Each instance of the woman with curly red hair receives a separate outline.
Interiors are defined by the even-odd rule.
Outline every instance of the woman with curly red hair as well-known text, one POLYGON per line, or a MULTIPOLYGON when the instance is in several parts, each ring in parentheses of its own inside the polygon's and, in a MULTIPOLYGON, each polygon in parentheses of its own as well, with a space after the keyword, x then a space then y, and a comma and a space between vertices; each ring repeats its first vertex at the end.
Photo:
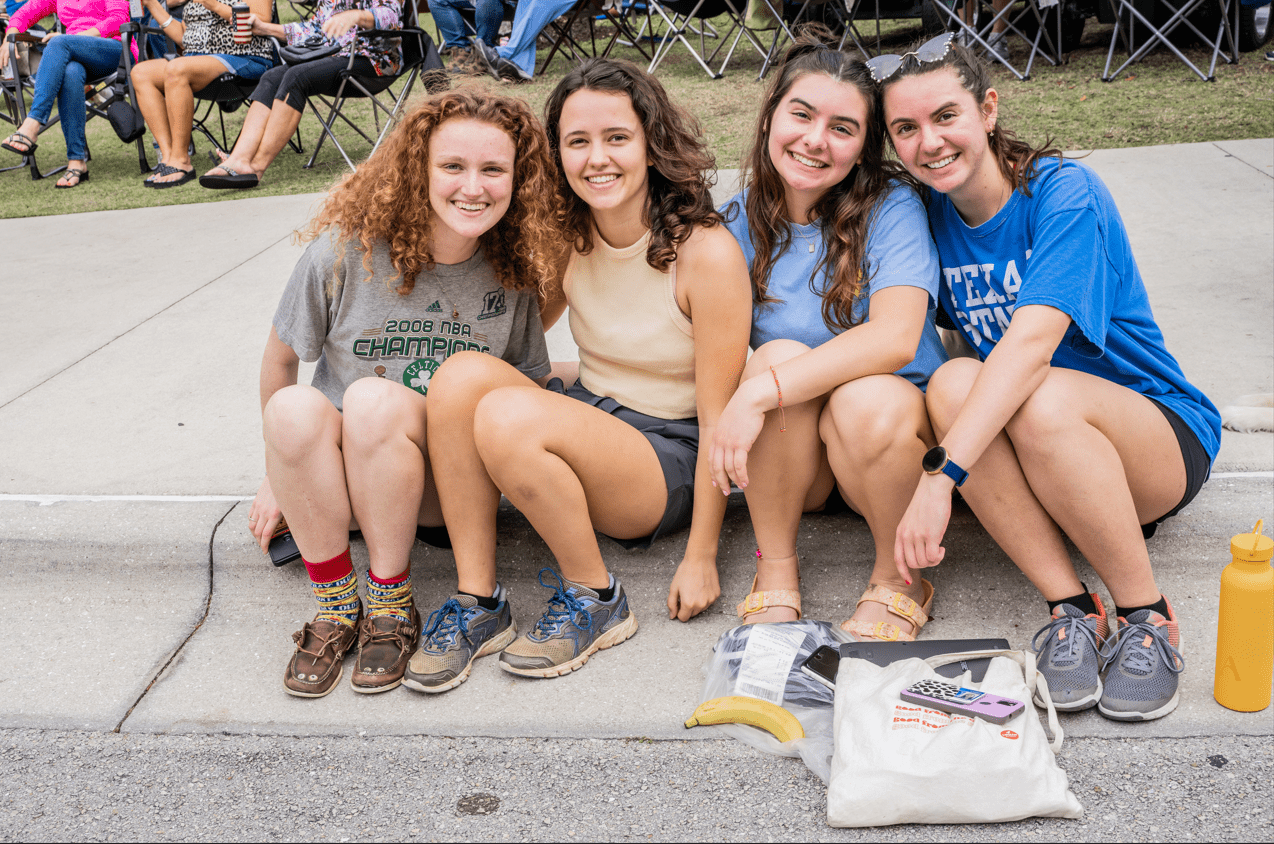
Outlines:
POLYGON ((421 625, 410 589, 409 554, 416 536, 445 548, 448 543, 426 445, 430 378, 448 356, 463 351, 482 354, 529 379, 547 380, 549 366, 537 294, 554 276, 550 256, 559 248, 553 166, 544 130, 524 102, 487 93, 458 91, 432 98, 409 114, 377 153, 333 188, 316 218, 301 236, 311 242, 294 271, 275 316, 260 372, 267 474, 249 512, 249 526, 264 552, 284 515, 313 583, 320 612, 293 637, 297 645, 284 677, 285 691, 300 697, 323 697, 341 680, 345 652, 359 646, 351 683, 356 692, 382 692, 398 686, 421 625), (370 555, 366 602, 360 602, 349 553, 349 530, 361 529, 370 555), (296 384, 299 360, 319 361, 311 387, 296 384))
POLYGON ((625 641, 638 627, 623 588, 603 563, 595 530, 631 547, 647 547, 659 536, 690 525, 687 549, 669 588, 668 613, 685 621, 719 597, 715 551, 727 499, 711 483, 698 439, 711 436, 713 425, 736 387, 745 360, 751 312, 747 270, 742 252, 713 207, 708 179, 713 163, 692 116, 672 102, 658 80, 627 62, 595 58, 566 74, 546 102, 546 130, 553 146, 568 242, 563 244, 559 281, 547 299, 546 320, 570 308, 570 328, 579 350, 578 379, 569 387, 556 378, 541 390, 524 374, 490 357, 462 353, 446 361, 435 379, 434 432, 429 445, 444 515, 452 531, 460 590, 435 614, 406 673, 405 686, 428 692, 442 692, 463 682, 477 657, 501 651, 500 667, 520 676, 555 677, 580 668, 595 652, 625 641), (496 581, 495 516, 501 492, 523 513, 550 548, 562 571, 541 570, 540 583, 553 591, 544 611, 526 634, 517 639, 504 589, 496 581))

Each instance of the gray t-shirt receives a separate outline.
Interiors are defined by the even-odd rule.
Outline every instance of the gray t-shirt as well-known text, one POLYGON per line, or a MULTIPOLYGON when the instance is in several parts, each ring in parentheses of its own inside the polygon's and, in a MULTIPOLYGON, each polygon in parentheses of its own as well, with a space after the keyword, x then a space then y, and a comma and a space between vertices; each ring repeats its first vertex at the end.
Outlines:
POLYGON ((272 322, 280 339, 307 362, 318 361, 312 384, 341 409, 344 390, 359 377, 386 377, 426 395, 431 376, 448 356, 462 350, 480 351, 501 358, 534 380, 550 373, 550 364, 537 300, 533 290, 511 291, 500 285, 480 248, 467 262, 420 271, 411 293, 403 297, 395 291, 399 283, 385 243, 377 242, 372 255, 372 277, 368 280, 361 247, 357 240, 345 241, 343 251, 331 230, 317 237, 307 248, 291 276, 272 322))

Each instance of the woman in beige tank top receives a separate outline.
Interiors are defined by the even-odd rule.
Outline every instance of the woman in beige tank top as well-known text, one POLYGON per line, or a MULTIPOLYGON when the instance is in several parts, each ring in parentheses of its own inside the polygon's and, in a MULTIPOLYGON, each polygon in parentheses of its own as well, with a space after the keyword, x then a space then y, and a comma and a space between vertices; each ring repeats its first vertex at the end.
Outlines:
POLYGON ((690 523, 689 541, 667 597, 669 616, 687 620, 719 597, 715 552, 727 499, 708 477, 706 450, 696 453, 699 435, 711 439, 714 423, 736 387, 745 361, 751 314, 749 276, 741 250, 714 209, 706 180, 713 164, 691 115, 671 103, 661 83, 630 63, 593 59, 566 75, 546 104, 546 129, 558 164, 567 240, 560 282, 544 292, 543 319, 550 325, 569 305, 571 329, 580 348, 579 383, 548 390, 490 356, 460 354, 448 359, 431 380, 430 455, 458 567, 459 593, 438 612, 408 670, 408 687, 441 692, 462 682, 477 657, 502 650, 500 667, 522 676, 555 677, 582 666, 592 653, 626 640, 638 627, 622 587, 604 565, 595 530, 628 544, 647 544, 653 537, 690 523), (496 510, 503 492, 544 538, 562 571, 541 570, 540 583, 553 591, 546 609, 529 631, 515 641, 507 601, 496 579, 496 510))

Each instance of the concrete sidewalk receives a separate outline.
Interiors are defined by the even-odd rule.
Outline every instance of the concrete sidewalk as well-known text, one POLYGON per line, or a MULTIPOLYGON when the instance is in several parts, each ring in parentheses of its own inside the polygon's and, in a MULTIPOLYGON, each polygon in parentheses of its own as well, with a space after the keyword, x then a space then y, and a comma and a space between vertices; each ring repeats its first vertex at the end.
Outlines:
MULTIPOLYGON (((249 542, 245 511, 263 473, 256 377, 271 316, 300 249, 290 238, 316 204, 313 195, 0 221, 0 243, 37 245, 4 279, 7 327, 0 339, 0 548, 0 590, 10 607, 0 618, 0 636, 21 644, 0 654, 0 726, 173 733, 400 734, 467 736, 696 738, 714 733, 681 728, 699 695, 700 667, 750 584, 754 546, 742 498, 732 500, 721 545, 722 599, 690 625, 666 621, 663 600, 686 536, 667 537, 645 552, 626 552, 603 540, 605 559, 627 586, 643 630, 572 676, 552 681, 519 681, 483 660, 465 686, 434 699, 403 690, 377 696, 357 696, 344 684, 323 701, 292 699, 279 687, 293 632, 314 612, 303 568, 272 569, 249 542)), ((1274 140, 1255 140, 1093 152, 1086 160, 1107 182, 1123 214, 1160 326, 1188 376, 1220 406, 1239 395, 1274 390, 1274 140)), ((1219 572, 1229 560, 1228 539, 1263 517, 1274 525, 1274 435, 1226 433, 1212 479, 1194 503, 1162 528, 1149 546, 1158 577, 1183 622, 1187 664, 1180 710, 1152 725, 1123 725, 1086 712, 1064 721, 1071 737, 1267 736, 1274 732, 1269 712, 1247 716, 1222 709, 1211 697, 1219 572)), ((1023 647, 1044 619, 1033 589, 963 510, 955 516, 928 638, 1000 635, 1023 647)), ((863 520, 844 516, 807 518, 800 537, 807 615, 837 621, 847 617, 865 584, 873 548, 863 520)), ((534 578, 551 555, 520 515, 506 508, 499 537, 502 575, 524 628, 545 597, 534 578)), ((427 612, 455 588, 451 554, 418 546, 412 562, 417 600, 427 612)), ((563 320, 549 339, 555 360, 574 354, 563 320)), ((355 544, 356 564, 366 565, 365 549, 355 544)), ((722 173, 724 199, 735 174, 722 173)))

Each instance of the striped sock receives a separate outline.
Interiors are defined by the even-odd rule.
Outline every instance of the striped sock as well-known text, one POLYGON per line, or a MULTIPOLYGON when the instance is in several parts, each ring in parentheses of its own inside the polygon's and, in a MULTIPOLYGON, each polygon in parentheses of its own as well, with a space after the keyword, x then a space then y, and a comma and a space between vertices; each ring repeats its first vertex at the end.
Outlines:
POLYGON ((391 578, 383 580, 368 572, 367 581, 367 605, 369 617, 382 616, 391 616, 406 622, 410 621, 412 596, 409 565, 399 574, 391 578))
POLYGON ((357 591, 357 581, 353 571, 349 548, 346 548, 342 553, 327 561, 318 563, 303 561, 312 582, 312 587, 320 610, 315 620, 328 620, 354 626, 357 622, 360 607, 357 591))

